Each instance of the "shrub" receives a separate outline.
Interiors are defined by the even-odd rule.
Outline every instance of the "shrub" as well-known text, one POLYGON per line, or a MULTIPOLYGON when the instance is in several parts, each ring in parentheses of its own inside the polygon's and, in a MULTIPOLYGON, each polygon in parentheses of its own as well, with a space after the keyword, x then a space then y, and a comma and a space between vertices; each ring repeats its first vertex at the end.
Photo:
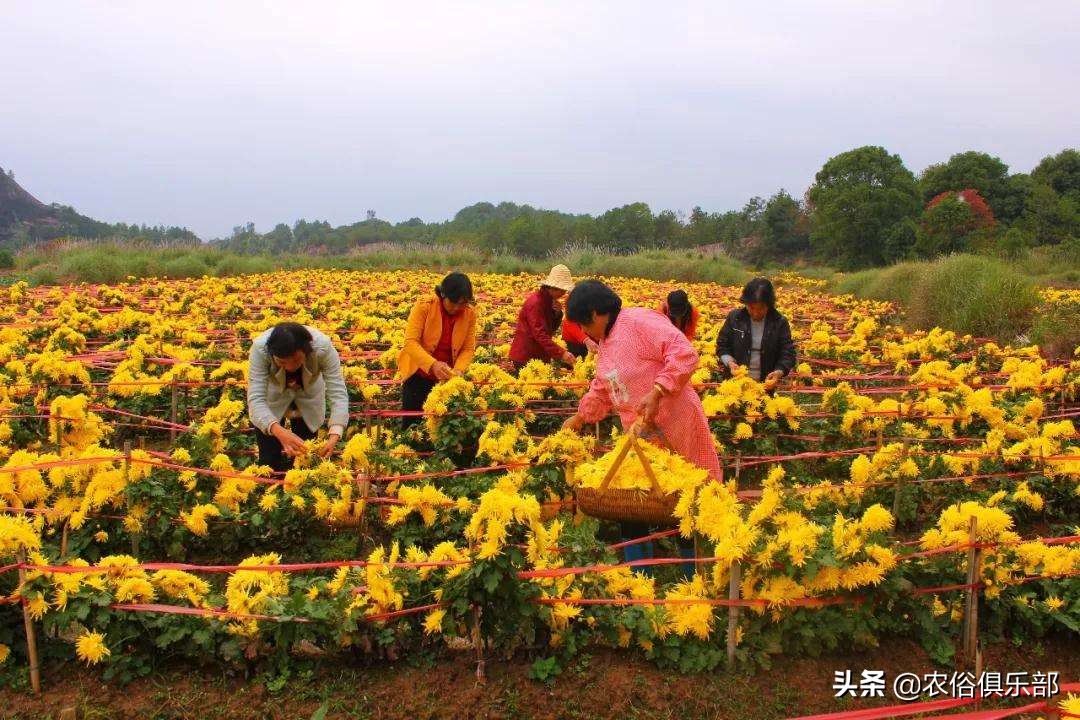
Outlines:
POLYGON ((894 302, 905 311, 909 323, 914 327, 928 329, 937 326, 963 333, 1009 341, 1029 329, 1034 310, 1039 305, 1039 297, 1030 280, 1011 266, 995 259, 970 255, 951 255, 932 261, 904 262, 886 268, 863 271, 842 276, 832 285, 835 291, 872 299, 894 302))
POLYGON ((1075 349, 1080 346, 1080 304, 1074 303, 1053 304, 1049 303, 1043 307, 1042 311, 1032 327, 1031 336, 1032 341, 1039 345, 1044 354, 1052 358, 1071 359, 1075 349))
POLYGON ((161 266, 160 274, 164 277, 172 279, 185 278, 196 278, 208 273, 208 268, 203 259, 194 255, 181 255, 165 261, 161 266))
POLYGON ((129 273, 114 248, 107 246, 79 249, 60 260, 60 274, 80 282, 110 284, 121 282, 129 273))
POLYGON ((54 285, 59 283, 59 269, 56 265, 43 263, 37 263, 27 274, 27 280, 29 284, 33 286, 54 285))
POLYGON ((969 255, 952 255, 918 266, 910 276, 911 296, 906 304, 908 317, 914 326, 926 329, 938 326, 964 333, 1010 341, 1029 328, 1034 310, 1039 305, 1039 297, 1030 281, 1008 265, 993 259, 969 255))
POLYGON ((244 256, 230 255, 224 257, 214 270, 214 274, 220 277, 272 272, 280 263, 276 264, 269 258, 261 256, 244 256))

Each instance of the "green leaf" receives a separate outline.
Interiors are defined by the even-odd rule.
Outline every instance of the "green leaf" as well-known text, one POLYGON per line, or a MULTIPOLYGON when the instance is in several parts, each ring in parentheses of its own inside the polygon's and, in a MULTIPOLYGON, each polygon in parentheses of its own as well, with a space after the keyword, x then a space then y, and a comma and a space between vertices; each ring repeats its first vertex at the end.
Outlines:
POLYGON ((500 582, 500 576, 497 570, 492 570, 487 573, 484 578, 484 588, 489 593, 494 593, 500 582))
POLYGON ((309 720, 324 720, 328 711, 328 702, 324 702, 313 714, 309 720))

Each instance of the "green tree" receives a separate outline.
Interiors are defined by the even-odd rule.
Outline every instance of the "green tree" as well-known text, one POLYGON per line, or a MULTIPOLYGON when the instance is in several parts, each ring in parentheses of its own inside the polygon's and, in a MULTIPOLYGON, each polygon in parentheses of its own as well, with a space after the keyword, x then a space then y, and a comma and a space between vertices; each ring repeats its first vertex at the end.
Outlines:
POLYGON ((1056 155, 1043 158, 1032 172, 1032 179, 1037 183, 1045 183, 1061 196, 1068 198, 1080 204, 1080 153, 1075 149, 1065 149, 1056 155))
POLYGON ((883 147, 865 146, 838 155, 830 159, 817 174, 807 196, 811 206, 811 244, 822 258, 848 269, 882 264, 886 262, 884 241, 893 226, 915 216, 919 212, 920 200, 914 175, 905 167, 899 155, 890 155, 883 147))
POLYGON ((525 257, 544 257, 566 243, 565 227, 558 214, 553 212, 535 212, 522 215, 509 223, 506 228, 506 248, 514 254, 525 257))
POLYGON ((896 223, 886 230, 883 240, 882 253, 884 261, 890 264, 906 260, 914 253, 914 249, 918 236, 918 225, 913 218, 906 218, 896 223))
POLYGON ((787 259, 809 250, 809 229, 807 220, 801 203, 790 195, 783 188, 769 199, 760 215, 765 254, 774 259, 787 259))
POLYGON ((969 237, 974 229, 975 222, 971 207, 957 194, 951 193, 946 197, 925 209, 919 225, 913 250, 919 257, 930 258, 945 254, 970 250, 969 237))
POLYGON ((617 251, 632 251, 653 243, 655 236, 655 219, 647 203, 638 202, 609 210, 597 219, 597 232, 600 243, 617 251))
POLYGON ((1072 237, 1080 236, 1080 211, 1077 203, 1068 195, 1062 196, 1048 183, 1036 182, 1026 204, 1021 223, 1022 227, 1032 238, 1036 245, 1058 244, 1072 237))
POLYGON ((685 241, 688 246, 697 247, 711 245, 718 242, 717 227, 714 216, 702 210, 701 206, 695 206, 691 212, 685 235, 685 241))
POLYGON ((656 244, 662 247, 676 247, 681 245, 683 227, 676 214, 670 210, 663 210, 656 217, 654 227, 654 239, 656 244))

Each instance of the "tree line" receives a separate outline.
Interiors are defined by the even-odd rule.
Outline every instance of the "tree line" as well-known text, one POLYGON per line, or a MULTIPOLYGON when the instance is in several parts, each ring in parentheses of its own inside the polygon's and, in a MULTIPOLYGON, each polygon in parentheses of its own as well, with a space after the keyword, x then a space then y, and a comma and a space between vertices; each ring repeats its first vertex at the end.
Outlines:
POLYGON ((371 244, 443 243, 536 258, 570 245, 599 247, 620 253, 646 249, 718 246, 736 258, 756 264, 805 258, 847 269, 877 266, 905 259, 926 258, 962 251, 1011 256, 1037 245, 1080 244, 1080 152, 1071 148, 1043 159, 1031 173, 1012 173, 1000 158, 976 151, 961 152, 914 175, 897 155, 874 145, 846 151, 827 160, 802 198, 781 189, 769 198, 751 197, 741 209, 710 213, 697 206, 686 216, 666 209, 656 213, 644 202, 631 203, 597 215, 576 215, 519 204, 481 202, 462 209, 450 221, 426 223, 416 218, 394 224, 374 217, 352 224, 333 228, 328 222, 300 220, 291 226, 283 223, 266 233, 256 233, 253 223, 236 227, 230 237, 214 241, 226 249, 243 253, 346 253, 371 244))
MULTIPOLYGON (((1031 246, 1062 245, 1080 256, 1080 152, 1071 148, 1045 158, 1029 173, 1012 173, 1000 158, 976 151, 961 152, 914 175, 899 156, 875 145, 845 151, 827 160, 801 198, 781 189, 769 198, 752 197, 739 209, 712 213, 695 206, 688 215, 669 210, 653 211, 647 203, 636 202, 596 215, 563 213, 522 204, 480 202, 462 209, 449 221, 428 223, 416 218, 392 224, 368 212, 366 220, 336 227, 325 221, 300 220, 291 225, 281 223, 268 232, 257 232, 252 222, 235 228, 229 237, 210 241, 223 249, 246 254, 346 254, 371 245, 444 244, 537 258, 569 246, 592 247, 627 253, 645 249, 718 247, 737 259, 756 265, 806 259, 850 270, 963 251, 1015 257, 1031 246)), ((170 245, 199 243, 195 234, 185 228, 103 223, 81 215, 68 206, 41 206, 47 221, 11 223, 0 244, 13 248, 61 237, 115 239, 170 245)))

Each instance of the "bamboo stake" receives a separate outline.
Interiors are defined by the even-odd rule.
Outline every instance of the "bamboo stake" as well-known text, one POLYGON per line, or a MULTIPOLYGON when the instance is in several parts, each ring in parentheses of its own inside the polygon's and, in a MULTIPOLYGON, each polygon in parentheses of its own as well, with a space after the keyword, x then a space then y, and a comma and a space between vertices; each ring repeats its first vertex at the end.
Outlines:
MULTIPOLYGON (((740 608, 733 603, 728 609, 727 650, 727 656, 729 669, 734 669, 740 608)), ((741 564, 737 561, 731 564, 729 571, 729 583, 728 600, 738 600, 740 595, 741 564)))
MULTIPOLYGON (((23 598, 22 608, 26 638, 31 685, 34 694, 40 694, 41 690, 40 671, 40 665, 34 625, 27 604, 23 598)), ((19 564, 18 570, 20 589, 24 586, 26 579, 26 573, 23 565, 26 561, 26 556, 24 550, 19 550, 16 557, 19 564)))

